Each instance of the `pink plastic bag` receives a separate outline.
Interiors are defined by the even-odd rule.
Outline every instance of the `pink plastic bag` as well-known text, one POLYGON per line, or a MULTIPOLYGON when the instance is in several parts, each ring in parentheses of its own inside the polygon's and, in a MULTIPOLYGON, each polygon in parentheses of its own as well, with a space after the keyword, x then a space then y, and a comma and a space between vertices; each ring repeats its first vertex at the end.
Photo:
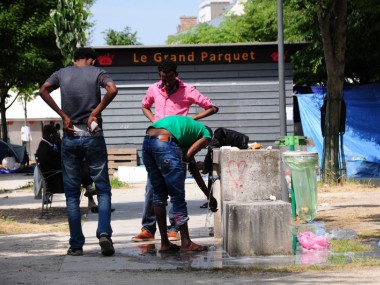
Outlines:
POLYGON ((318 236, 313 233, 309 231, 301 233, 299 233, 297 237, 299 242, 302 247, 308 250, 328 249, 329 248, 329 244, 327 238, 323 236, 318 236))

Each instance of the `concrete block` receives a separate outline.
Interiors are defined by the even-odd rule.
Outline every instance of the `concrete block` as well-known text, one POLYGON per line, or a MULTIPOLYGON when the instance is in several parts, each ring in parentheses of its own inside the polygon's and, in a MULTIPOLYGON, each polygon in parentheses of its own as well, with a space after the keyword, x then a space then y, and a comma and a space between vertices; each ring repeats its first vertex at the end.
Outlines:
POLYGON ((242 150, 236 151, 222 150, 219 158, 220 164, 220 173, 222 197, 222 201, 237 201, 248 202, 268 200, 271 195, 275 196, 277 200, 282 200, 281 179, 281 167, 280 152, 278 149, 274 150, 242 150))
MULTIPOLYGON (((218 178, 213 184, 212 189, 212 193, 218 204, 218 211, 213 214, 214 216, 214 238, 218 238, 218 239, 222 238, 222 219, 223 207, 222 203, 221 198, 220 180, 218 178)), ((217 172, 213 170, 213 177, 217 177, 217 172)))
POLYGON ((223 247, 231 257, 248 256, 286 255, 292 254, 291 212, 291 207, 290 203, 279 201, 263 201, 261 202, 251 202, 247 203, 237 202, 225 202, 224 206, 225 216, 223 231, 223 247))
POLYGON ((220 164, 220 159, 222 151, 223 150, 217 149, 213 149, 212 160, 213 158, 213 164, 218 164, 216 165, 220 164))

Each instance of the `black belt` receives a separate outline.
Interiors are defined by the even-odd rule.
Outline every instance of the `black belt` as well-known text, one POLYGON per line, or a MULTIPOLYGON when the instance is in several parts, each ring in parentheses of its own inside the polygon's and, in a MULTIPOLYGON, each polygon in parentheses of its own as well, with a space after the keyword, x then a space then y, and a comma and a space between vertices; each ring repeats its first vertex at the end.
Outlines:
POLYGON ((176 143, 177 145, 178 143, 177 139, 174 136, 163 134, 160 135, 145 135, 145 138, 148 139, 157 139, 163 142, 169 142, 171 141, 176 143))

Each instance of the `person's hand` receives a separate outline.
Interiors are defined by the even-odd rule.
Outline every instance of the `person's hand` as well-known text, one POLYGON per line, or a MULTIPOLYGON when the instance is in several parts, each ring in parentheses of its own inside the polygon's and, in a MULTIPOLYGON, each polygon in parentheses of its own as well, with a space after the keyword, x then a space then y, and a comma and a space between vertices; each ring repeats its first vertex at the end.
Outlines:
POLYGON ((69 117, 65 117, 63 120, 63 130, 66 134, 66 135, 70 136, 74 136, 74 130, 72 124, 71 118, 69 117))
POLYGON ((97 117, 90 115, 88 119, 87 126, 87 127, 89 131, 90 132, 94 132, 98 127, 97 117))
POLYGON ((189 155, 185 152, 183 155, 182 159, 183 161, 184 162, 188 164, 189 163, 193 160, 193 157, 187 156, 189 155))
POLYGON ((195 160, 196 159, 192 159, 188 165, 188 169, 190 173, 192 176, 196 175, 196 171, 198 171, 199 172, 197 168, 197 166, 195 160))

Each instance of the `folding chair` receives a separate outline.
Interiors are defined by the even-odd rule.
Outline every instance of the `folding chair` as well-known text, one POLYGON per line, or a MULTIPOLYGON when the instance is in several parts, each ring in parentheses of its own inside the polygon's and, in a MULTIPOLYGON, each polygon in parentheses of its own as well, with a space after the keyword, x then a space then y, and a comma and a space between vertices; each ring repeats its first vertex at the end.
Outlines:
MULTIPOLYGON (((48 172, 44 171, 43 170, 39 161, 38 156, 39 155, 35 154, 36 166, 38 170, 39 176, 41 177, 42 191, 42 199, 41 218, 45 217, 44 216, 44 214, 48 213, 49 209, 51 209, 53 201, 54 192, 51 192, 49 189, 48 179, 54 176, 54 175, 58 175, 62 173, 62 170, 57 170, 48 172)), ((86 190, 84 187, 81 187, 81 191, 80 200, 81 201, 84 194, 86 190)), ((63 189, 63 180, 62 182, 62 191, 63 189)))
POLYGON ((47 213, 53 202, 53 199, 54 193, 50 191, 49 186, 47 180, 55 175, 62 173, 62 170, 51 171, 49 172, 44 172, 41 167, 37 154, 35 154, 36 166, 38 170, 39 176, 41 177, 42 191, 42 203, 41 214, 41 218, 47 213))

